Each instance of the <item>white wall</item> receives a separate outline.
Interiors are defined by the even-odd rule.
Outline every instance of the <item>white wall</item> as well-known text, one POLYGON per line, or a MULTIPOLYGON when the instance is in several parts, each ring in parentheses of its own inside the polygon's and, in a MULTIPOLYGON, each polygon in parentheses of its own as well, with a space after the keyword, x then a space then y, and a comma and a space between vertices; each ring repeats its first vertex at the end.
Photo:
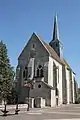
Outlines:
POLYGON ((32 98, 32 108, 34 108, 34 98, 32 98))
POLYGON ((53 86, 53 61, 55 64, 59 69, 59 81, 57 85, 58 85, 57 88, 58 86, 59 94, 59 101, 58 99, 59 103, 58 102, 59 105, 63 103, 62 92, 62 65, 54 59, 53 58, 49 56, 49 60, 48 69, 48 84, 52 86, 53 86))
POLYGON ((51 90, 51 107, 55 107, 56 105, 56 101, 55 90, 51 90))
POLYGON ((73 103, 75 103, 75 93, 74 88, 75 90, 74 83, 75 74, 72 72, 72 83, 73 95, 73 103))
POLYGON ((44 100, 41 96, 41 108, 45 107, 45 98, 44 100))
POLYGON ((66 66, 66 77, 67 89, 67 104, 71 103, 70 102, 70 72, 67 68, 66 66))
POLYGON ((49 57, 48 70, 48 84, 52 86, 53 88, 53 57, 52 59, 49 55, 49 57))

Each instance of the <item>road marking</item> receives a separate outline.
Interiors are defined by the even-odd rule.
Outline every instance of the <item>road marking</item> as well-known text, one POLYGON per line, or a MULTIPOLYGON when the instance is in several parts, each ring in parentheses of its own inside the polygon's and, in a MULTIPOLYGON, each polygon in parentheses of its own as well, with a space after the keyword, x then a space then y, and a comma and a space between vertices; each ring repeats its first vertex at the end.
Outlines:
POLYGON ((57 110, 58 113, 58 111, 63 112, 78 112, 79 111, 80 113, 80 110, 79 109, 75 110, 75 109, 72 110, 68 109, 70 110, 64 109, 66 110, 57 110))
POLYGON ((72 118, 70 119, 43 119, 46 120, 80 120, 80 118, 72 118))
POLYGON ((38 112, 34 113, 33 112, 29 113, 25 113, 27 114, 34 115, 39 115, 43 113, 36 113, 38 112))
POLYGON ((76 108, 80 109, 80 107, 73 107, 76 108))
MULTIPOLYGON (((80 113, 74 113, 68 112, 70 113, 66 112, 45 112, 47 113, 58 114, 63 114, 74 115, 79 115, 80 117, 80 113)), ((80 120, 80 119, 79 118, 79 120, 80 120)))

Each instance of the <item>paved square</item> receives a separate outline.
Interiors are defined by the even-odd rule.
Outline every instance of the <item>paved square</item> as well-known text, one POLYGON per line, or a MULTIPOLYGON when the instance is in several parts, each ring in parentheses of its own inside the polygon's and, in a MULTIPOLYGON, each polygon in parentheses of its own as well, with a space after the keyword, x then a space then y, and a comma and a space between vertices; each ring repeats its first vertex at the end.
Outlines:
POLYGON ((18 115, 14 115, 15 111, 15 109, 11 110, 13 109, 9 109, 9 112, 7 117, 3 117, 1 111, 0 114, 0 120, 5 120, 3 119, 8 120, 80 120, 80 104, 76 104, 76 105, 74 104, 72 105, 64 105, 59 107, 53 108, 46 108, 40 109, 42 108, 29 109, 31 110, 27 112, 26 109, 27 108, 19 108, 21 109, 18 115))

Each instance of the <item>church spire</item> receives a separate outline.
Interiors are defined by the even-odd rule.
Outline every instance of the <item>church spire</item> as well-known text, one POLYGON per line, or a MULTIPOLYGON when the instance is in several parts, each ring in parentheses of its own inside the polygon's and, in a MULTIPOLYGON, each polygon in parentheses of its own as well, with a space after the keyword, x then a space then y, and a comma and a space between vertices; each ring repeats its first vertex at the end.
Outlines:
POLYGON ((54 24, 53 37, 49 44, 55 51, 60 58, 62 59, 63 57, 63 45, 60 40, 59 35, 58 23, 57 18, 57 13, 54 18, 54 24))
POLYGON ((53 36, 52 40, 59 40, 59 33, 58 24, 57 17, 57 13, 54 18, 54 25, 53 36))

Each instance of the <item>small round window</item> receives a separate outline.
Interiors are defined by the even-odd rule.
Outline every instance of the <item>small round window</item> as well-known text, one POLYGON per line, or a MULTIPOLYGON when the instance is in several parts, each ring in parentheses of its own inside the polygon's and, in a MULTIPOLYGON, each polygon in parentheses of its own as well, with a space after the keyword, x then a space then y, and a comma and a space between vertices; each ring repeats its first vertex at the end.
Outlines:
POLYGON ((39 83, 38 88, 41 88, 41 85, 39 83))

